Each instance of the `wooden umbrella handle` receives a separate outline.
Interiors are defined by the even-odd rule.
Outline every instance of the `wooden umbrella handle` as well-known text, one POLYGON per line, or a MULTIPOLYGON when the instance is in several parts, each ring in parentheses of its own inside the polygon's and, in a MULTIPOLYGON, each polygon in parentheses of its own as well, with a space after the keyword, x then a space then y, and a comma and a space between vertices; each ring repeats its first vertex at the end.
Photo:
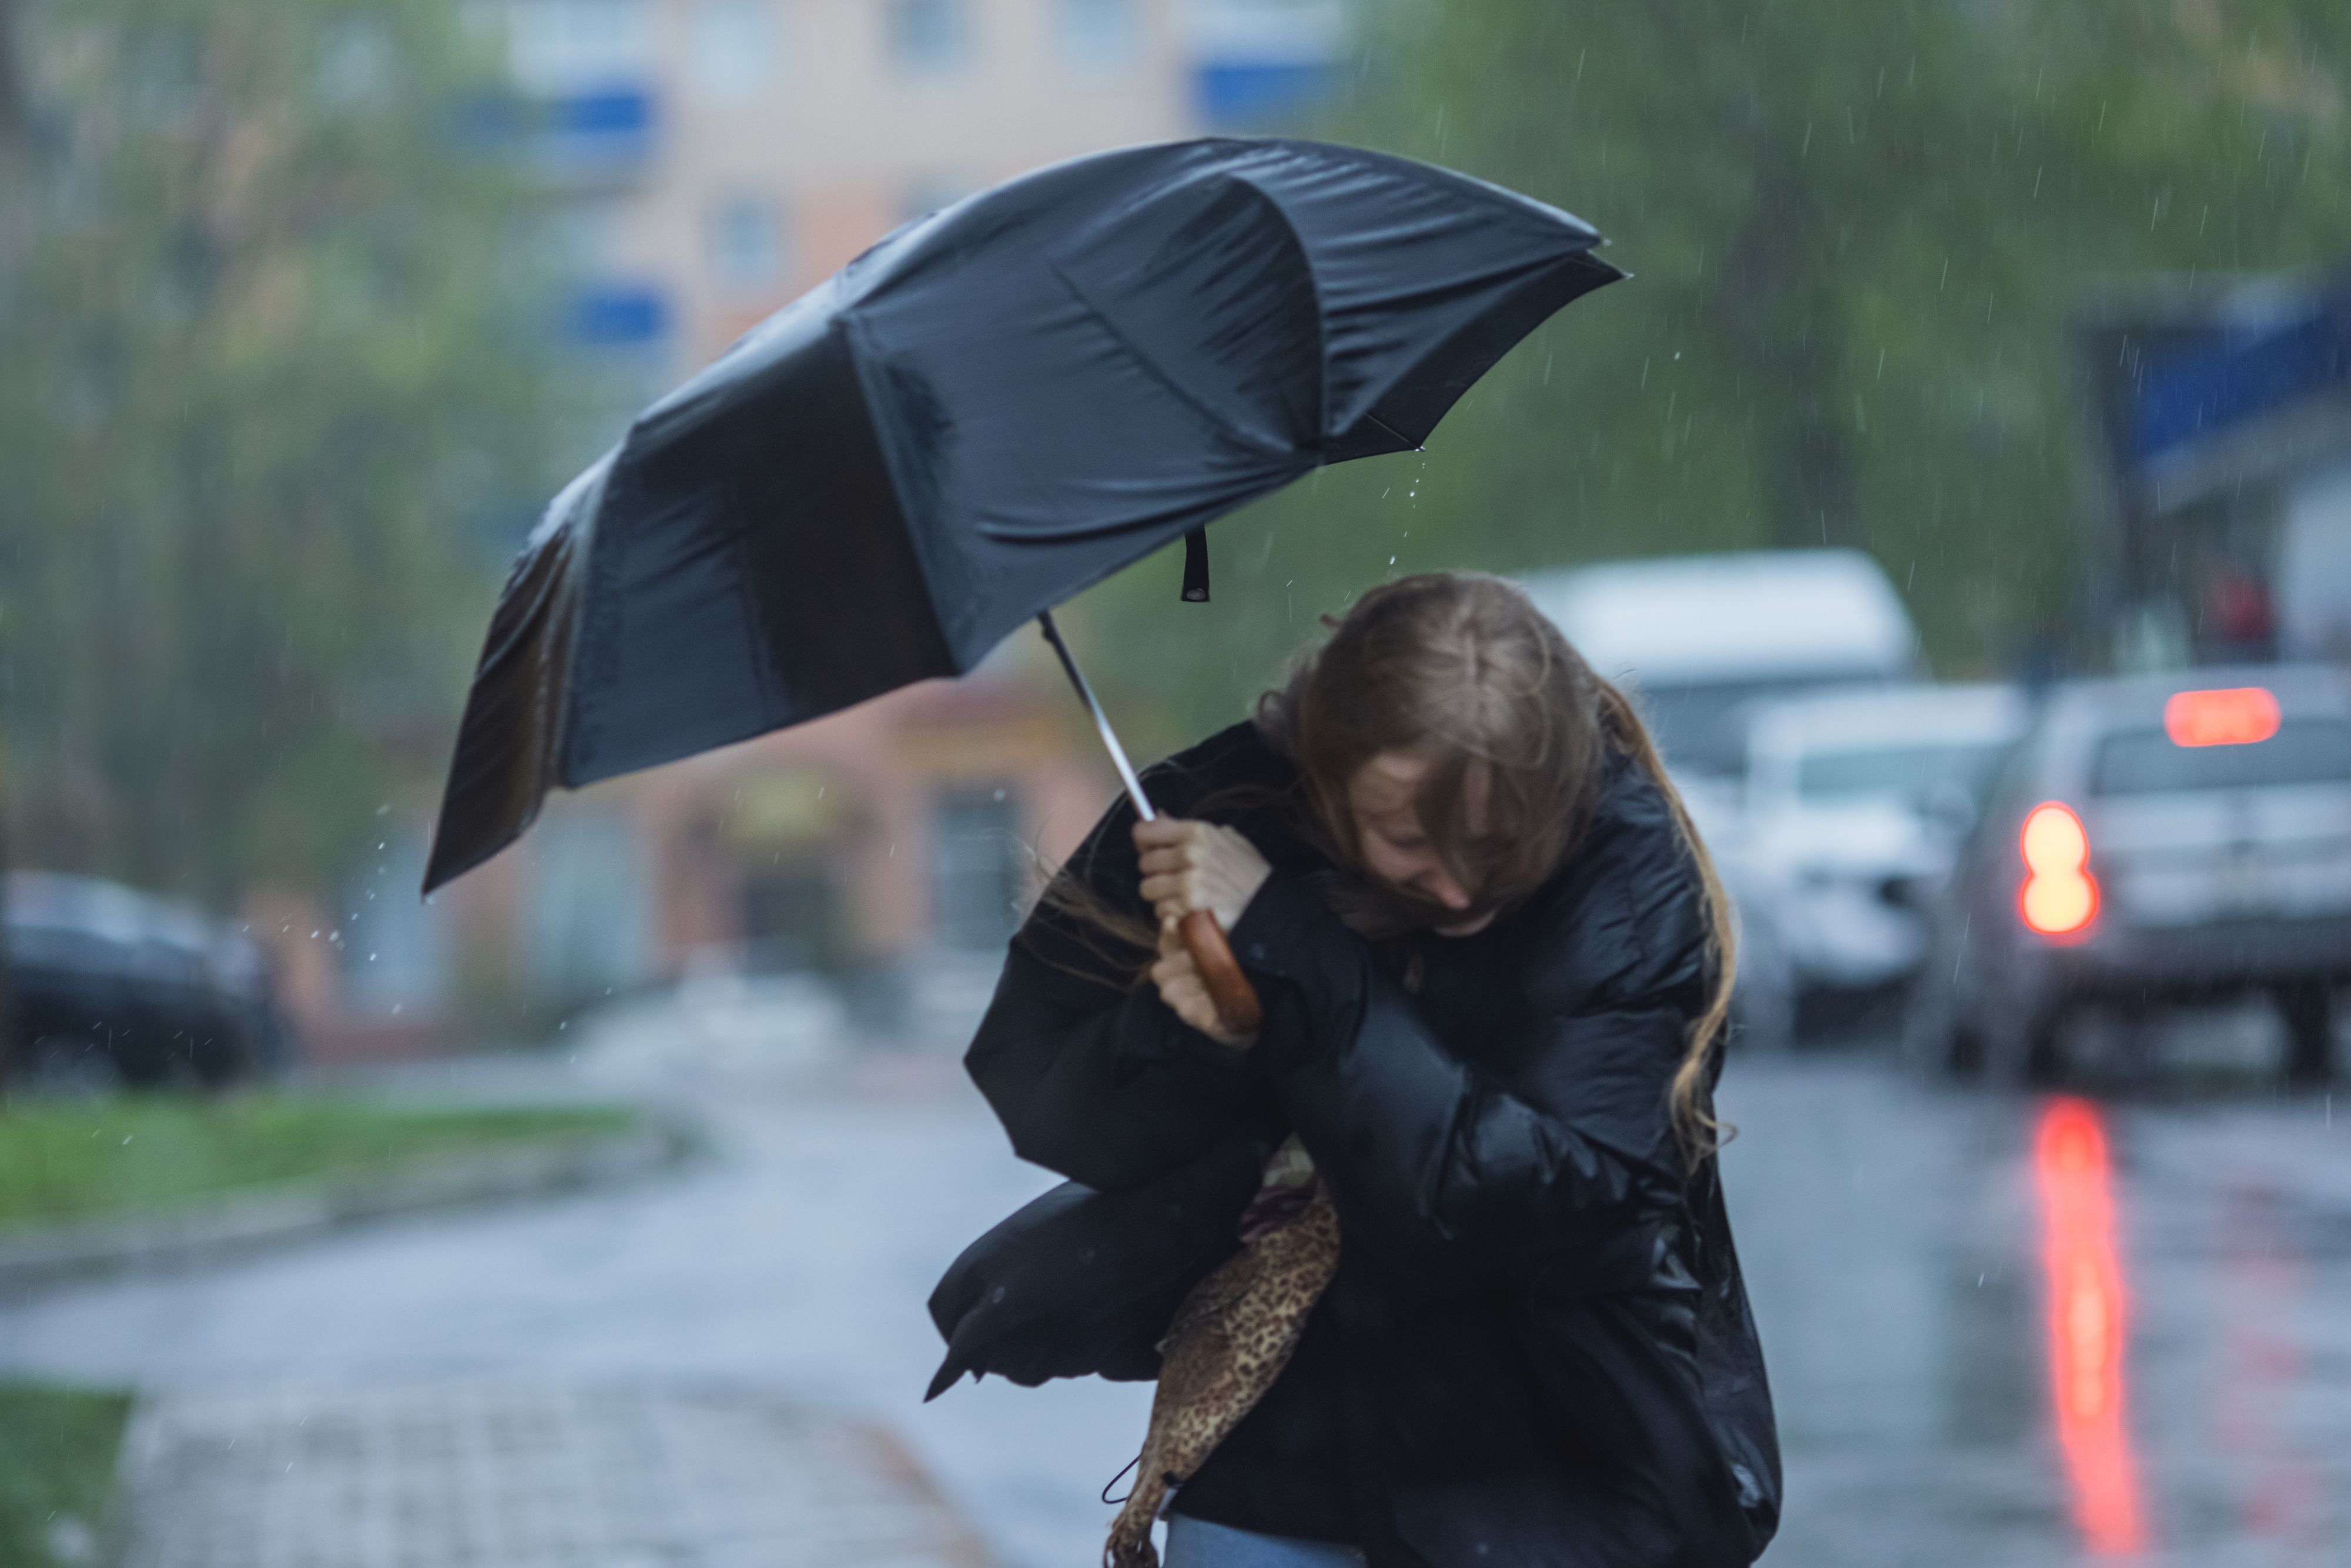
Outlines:
POLYGON ((1226 1029, 1232 1033, 1254 1036, 1262 1022, 1259 999, 1234 956, 1226 936, 1212 911, 1196 908, 1182 917, 1179 933, 1226 1029))

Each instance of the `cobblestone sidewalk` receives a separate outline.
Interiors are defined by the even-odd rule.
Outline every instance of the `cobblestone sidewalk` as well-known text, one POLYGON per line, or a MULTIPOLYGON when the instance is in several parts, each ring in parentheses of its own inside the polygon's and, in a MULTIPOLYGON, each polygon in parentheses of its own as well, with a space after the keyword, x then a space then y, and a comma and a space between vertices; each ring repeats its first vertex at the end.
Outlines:
POLYGON ((746 1396, 499 1385, 246 1395, 162 1396, 143 1403, 126 1438, 120 1483, 120 1568, 987 1568, 984 1551, 896 1445, 877 1430, 746 1396))

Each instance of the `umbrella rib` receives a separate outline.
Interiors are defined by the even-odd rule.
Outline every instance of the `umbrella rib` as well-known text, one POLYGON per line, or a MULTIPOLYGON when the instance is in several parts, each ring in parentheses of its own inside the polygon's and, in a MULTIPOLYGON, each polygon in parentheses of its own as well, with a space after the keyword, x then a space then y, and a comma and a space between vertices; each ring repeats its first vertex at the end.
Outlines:
POLYGON ((1407 437, 1374 413, 1367 412, 1363 417, 1366 422, 1374 425, 1393 438, 1417 452, 1426 450, 1425 445, 1407 437))

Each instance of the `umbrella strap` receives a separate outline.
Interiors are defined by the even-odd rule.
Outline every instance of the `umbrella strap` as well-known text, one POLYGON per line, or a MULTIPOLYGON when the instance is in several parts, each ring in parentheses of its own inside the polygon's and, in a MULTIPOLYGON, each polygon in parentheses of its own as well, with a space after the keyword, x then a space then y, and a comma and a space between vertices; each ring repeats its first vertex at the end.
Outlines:
POLYGON ((1208 554, 1205 528, 1195 528, 1185 534, 1186 558, 1181 598, 1187 602, 1207 602, 1210 598, 1208 554))

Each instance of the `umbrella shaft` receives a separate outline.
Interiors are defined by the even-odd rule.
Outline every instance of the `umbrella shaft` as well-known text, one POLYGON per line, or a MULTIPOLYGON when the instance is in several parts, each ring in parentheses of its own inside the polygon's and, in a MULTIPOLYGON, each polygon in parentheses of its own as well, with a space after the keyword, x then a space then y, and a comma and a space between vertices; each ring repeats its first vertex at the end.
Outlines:
POLYGON ((1043 635, 1055 651, 1068 676, 1092 716, 1127 792, 1142 821, 1153 821, 1156 815, 1142 789, 1139 779, 1097 699, 1057 629, 1050 612, 1043 612, 1038 617, 1043 635))

